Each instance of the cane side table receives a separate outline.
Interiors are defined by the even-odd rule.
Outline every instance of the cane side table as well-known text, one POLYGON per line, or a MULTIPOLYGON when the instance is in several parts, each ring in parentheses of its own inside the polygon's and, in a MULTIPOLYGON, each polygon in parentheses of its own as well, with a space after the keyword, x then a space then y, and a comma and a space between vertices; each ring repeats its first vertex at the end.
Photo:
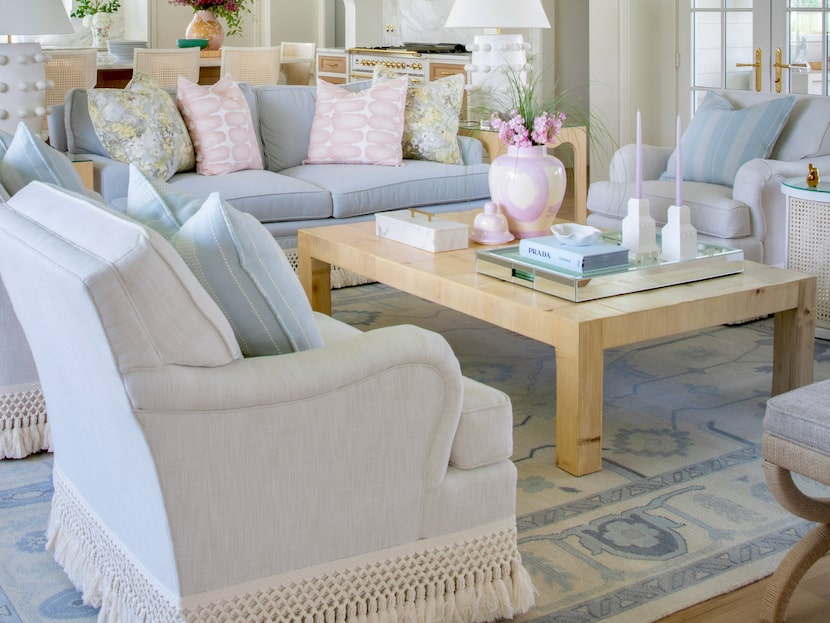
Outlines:
POLYGON ((830 339, 830 182, 821 182, 815 187, 808 186, 805 178, 790 178, 782 181, 781 190, 787 198, 787 265, 789 269, 816 275, 817 279, 816 304, 816 336, 823 339, 830 339))

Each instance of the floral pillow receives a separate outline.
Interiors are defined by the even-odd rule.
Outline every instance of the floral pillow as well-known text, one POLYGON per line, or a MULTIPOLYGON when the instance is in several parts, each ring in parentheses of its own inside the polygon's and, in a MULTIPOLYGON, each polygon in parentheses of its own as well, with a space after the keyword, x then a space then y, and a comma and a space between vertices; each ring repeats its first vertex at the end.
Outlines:
POLYGON ((191 170, 195 164, 194 150, 187 128, 170 94, 150 78, 140 72, 135 74, 125 89, 88 89, 88 109, 95 132, 104 147, 113 159, 133 164, 146 174, 166 181, 177 172, 191 170))
POLYGON ((215 175, 248 169, 263 169, 263 164, 250 109, 239 85, 227 75, 210 87, 201 86, 179 75, 178 79, 177 104, 190 134, 195 151, 197 173, 204 175, 215 175))
MULTIPOLYGON (((402 144, 404 158, 433 161, 449 164, 464 164, 457 138, 465 81, 463 76, 459 74, 428 82, 422 85, 410 84, 408 88, 402 144)), ((373 85, 397 78, 398 74, 385 66, 377 65, 374 70, 373 85)))
POLYGON ((307 157, 304 164, 326 163, 369 164, 398 166, 402 165, 402 139, 408 78, 403 76, 361 91, 353 92, 324 81, 318 81, 315 113, 312 123, 307 157))

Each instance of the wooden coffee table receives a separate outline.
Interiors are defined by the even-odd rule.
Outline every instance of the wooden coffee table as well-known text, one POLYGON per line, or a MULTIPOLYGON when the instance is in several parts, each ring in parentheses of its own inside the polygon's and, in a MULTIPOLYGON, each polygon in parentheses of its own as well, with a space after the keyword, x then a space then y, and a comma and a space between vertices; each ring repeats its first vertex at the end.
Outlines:
MULTIPOLYGON (((744 273, 579 303, 574 303, 475 272, 475 253, 479 245, 456 251, 433 253, 376 236, 374 220, 359 223, 301 229, 298 236, 299 276, 314 310, 331 314, 330 266, 338 266, 422 298, 553 346, 556 359, 556 465, 572 474, 581 476, 601 469, 601 454, 604 350, 774 313, 773 395, 813 382, 816 277, 806 274, 745 261, 744 273)), ((439 215, 471 225, 477 210, 439 215)))

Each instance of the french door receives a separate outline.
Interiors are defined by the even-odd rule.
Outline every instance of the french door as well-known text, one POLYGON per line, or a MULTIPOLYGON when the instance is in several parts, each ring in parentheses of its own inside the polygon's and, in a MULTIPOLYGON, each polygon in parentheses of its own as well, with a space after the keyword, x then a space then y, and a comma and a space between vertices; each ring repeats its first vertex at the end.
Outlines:
POLYGON ((830 0, 690 0, 691 10, 692 72, 693 110, 697 107, 705 91, 714 88, 740 89, 774 93, 805 93, 828 95, 828 40, 830 36, 830 0))

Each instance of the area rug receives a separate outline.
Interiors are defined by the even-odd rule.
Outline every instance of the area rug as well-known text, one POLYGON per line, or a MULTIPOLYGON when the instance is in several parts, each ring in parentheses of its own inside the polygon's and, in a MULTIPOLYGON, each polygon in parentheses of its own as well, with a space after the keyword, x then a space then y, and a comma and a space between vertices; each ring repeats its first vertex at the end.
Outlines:
MULTIPOLYGON (((782 510, 766 490, 760 463, 761 426, 771 381, 772 321, 768 319, 735 326, 725 326, 605 352, 603 471, 577 478, 555 467, 555 362, 552 348, 375 283, 333 291, 334 316, 363 330, 407 322, 440 332, 451 343, 465 374, 509 393, 514 409, 514 461, 518 469, 517 510, 521 553, 538 591, 536 607, 516 621, 578 623, 587 622, 646 623, 769 575, 784 554, 811 526, 782 510)), ((87 607, 43 546, 51 492, 51 455, 44 453, 17 461, 0 461, 0 623, 72 620, 93 622, 98 612, 87 607)), ((830 343, 816 340, 815 380, 830 378, 830 343)))

